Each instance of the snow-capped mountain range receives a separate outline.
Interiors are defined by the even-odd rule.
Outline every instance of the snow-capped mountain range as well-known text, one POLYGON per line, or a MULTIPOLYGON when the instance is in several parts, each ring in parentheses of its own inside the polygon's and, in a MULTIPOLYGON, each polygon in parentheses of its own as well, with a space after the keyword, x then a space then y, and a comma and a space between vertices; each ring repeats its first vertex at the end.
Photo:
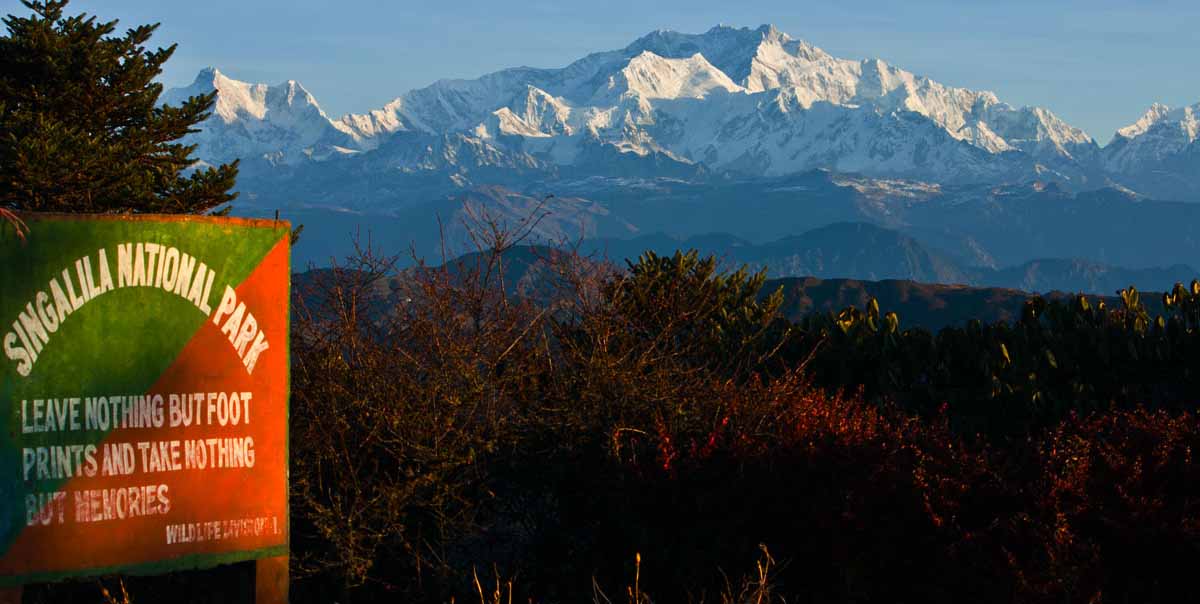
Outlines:
POLYGON ((656 30, 622 49, 592 54, 560 69, 511 68, 470 80, 444 80, 402 95, 378 110, 333 119, 324 113, 314 97, 296 81, 274 86, 238 82, 211 68, 201 72, 191 86, 167 91, 162 99, 170 104, 194 94, 218 90, 217 108, 190 142, 198 144, 197 157, 212 164, 238 158, 292 167, 333 160, 370 163, 371 169, 444 174, 468 183, 480 169, 516 167, 550 172, 573 169, 584 176, 599 163, 647 161, 648 170, 689 167, 746 176, 776 177, 818 168, 939 183, 994 183, 1054 180, 1076 190, 1120 185, 1143 194, 1200 200, 1200 112, 1200 104, 1175 110, 1157 104, 1102 149, 1092 137, 1041 107, 1012 107, 992 93, 948 86, 877 60, 843 60, 767 25, 754 29, 719 26, 699 35, 656 30))

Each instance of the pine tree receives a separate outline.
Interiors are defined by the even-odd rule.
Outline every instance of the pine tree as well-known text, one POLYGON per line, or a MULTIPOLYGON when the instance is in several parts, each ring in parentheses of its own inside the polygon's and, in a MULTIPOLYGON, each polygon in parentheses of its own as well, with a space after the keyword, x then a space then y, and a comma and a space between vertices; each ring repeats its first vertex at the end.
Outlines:
POLYGON ((238 163, 192 170, 194 146, 177 142, 209 115, 216 93, 191 97, 179 107, 159 105, 162 85, 153 81, 177 46, 148 51, 144 46, 159 25, 143 25, 127 30, 123 36, 113 36, 118 21, 103 23, 85 14, 63 17, 66 0, 22 1, 34 13, 28 17, 6 16, 7 35, 0 37, 0 209, 94 213, 128 212, 201 213, 219 208, 232 200, 238 163))

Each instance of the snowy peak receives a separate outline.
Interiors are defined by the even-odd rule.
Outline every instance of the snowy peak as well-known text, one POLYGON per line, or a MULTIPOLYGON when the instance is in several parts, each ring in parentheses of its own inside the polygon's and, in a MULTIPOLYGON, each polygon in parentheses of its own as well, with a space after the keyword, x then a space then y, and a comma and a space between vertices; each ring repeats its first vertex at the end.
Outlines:
MULTIPOLYGON (((549 131, 532 123, 520 105, 529 85, 574 108, 574 116, 589 113, 588 127, 628 123, 649 124, 660 122, 656 114, 672 110, 673 101, 688 99, 713 100, 714 92, 762 94, 758 107, 779 107, 794 101, 803 111, 820 102, 879 113, 912 112, 931 120, 955 139, 992 153, 1019 150, 1030 154, 1036 161, 1051 163, 1076 161, 1075 155, 1091 153, 1095 143, 1085 133, 1069 126, 1051 112, 1038 108, 1014 108, 999 101, 993 93, 949 87, 875 59, 859 61, 835 58, 812 44, 793 38, 768 24, 753 29, 718 26, 698 35, 659 29, 638 39, 622 50, 594 53, 561 69, 515 68, 489 74, 475 80, 440 81, 428 87, 409 92, 381 110, 341 119, 340 123, 362 140, 402 130, 437 132, 471 130, 499 115, 506 132, 540 138, 549 131)), ((637 147, 645 146, 647 133, 639 130, 637 147)), ((713 127, 686 118, 690 127, 713 127)))
POLYGON ((339 128, 350 132, 358 139, 368 146, 374 146, 371 142, 380 137, 399 131, 405 131, 410 129, 403 113, 404 106, 403 99, 395 99, 379 109, 371 111, 365 114, 349 114, 340 118, 337 122, 339 128))
POLYGON ((688 34, 667 30, 659 30, 646 35, 626 47, 625 54, 630 57, 649 51, 660 57, 671 59, 684 59, 700 53, 709 62, 735 82, 740 82, 749 75, 751 62, 761 44, 787 38, 772 26, 765 25, 755 29, 717 26, 702 34, 688 34))
POLYGON ((673 59, 663 57, 647 50, 629 61, 628 65, 617 74, 610 78, 605 91, 610 94, 615 92, 622 96, 629 94, 646 99, 679 99, 683 98, 702 99, 715 91, 730 93, 742 91, 742 87, 736 84, 723 72, 715 67, 700 52, 686 58, 673 59))
POLYGON ((193 95, 217 92, 212 114, 201 126, 201 132, 185 137, 186 142, 197 144, 199 157, 211 163, 243 159, 262 158, 275 163, 353 153, 358 146, 355 136, 345 128, 331 122, 312 94, 294 79, 275 85, 243 82, 227 76, 217 69, 211 67, 200 71, 189 87, 167 91, 163 96, 163 103, 175 104, 193 95))
POLYGON ((524 95, 515 99, 511 106, 503 107, 493 112, 497 119, 497 127, 502 134, 532 137, 550 137, 558 135, 572 135, 577 127, 571 123, 572 107, 563 99, 554 97, 545 91, 531 85, 526 90, 524 95))
POLYGON ((1041 108, 1015 108, 1000 102, 993 92, 950 87, 891 65, 881 59, 855 60, 840 59, 805 41, 792 38, 768 24, 754 30, 719 27, 699 36, 660 31, 639 40, 633 47, 659 47, 666 56, 675 56, 688 49, 708 49, 712 55, 701 53, 749 93, 780 91, 806 109, 819 102, 887 113, 895 111, 918 113, 934 121, 954 137, 992 153, 1020 149, 1043 159, 1070 160, 1076 146, 1092 147, 1095 143, 1087 134, 1066 124, 1051 112, 1041 108))
POLYGON ((1154 103, 1139 120, 1128 126, 1118 129, 1116 134, 1124 138, 1133 138, 1145 133, 1151 127, 1156 123, 1164 119, 1171 110, 1169 106, 1159 103, 1154 103))
POLYGON ((1188 195, 1190 190, 1200 189, 1194 181, 1200 162, 1200 103, 1177 108, 1155 103, 1139 120, 1117 131, 1112 141, 1103 151, 1105 168, 1112 172, 1133 175, 1141 181, 1133 181, 1143 188, 1167 196, 1188 195), (1168 167, 1175 172, 1181 173, 1182 178, 1166 178, 1163 173, 1168 167), (1177 180, 1178 185, 1168 184, 1177 180))
POLYGON ((169 103, 177 98, 218 91, 213 113, 226 123, 232 123, 240 119, 264 120, 271 111, 279 113, 308 113, 326 117, 316 100, 303 86, 293 79, 276 86, 243 82, 229 77, 212 66, 200 71, 191 85, 187 88, 168 91, 166 95, 169 103))
POLYGON ((1200 136, 1200 103, 1190 106, 1186 106, 1174 109, 1164 104, 1155 103, 1137 122, 1116 131, 1118 136, 1127 139, 1132 139, 1146 134, 1153 130, 1157 130, 1162 135, 1172 136, 1185 144, 1193 142, 1200 136))
MULTIPOLYGON (((367 152, 405 156, 404 169, 444 166, 567 166, 636 160, 635 156, 746 175, 779 175, 815 169, 850 170, 872 177, 901 177, 943 182, 1003 182, 1055 177, 1078 187, 1125 184, 1143 191, 1153 178, 1135 182, 1122 178, 1177 157, 1176 166, 1193 166, 1200 153, 1200 104, 1174 109, 1157 104, 1102 150, 1089 135, 1042 107, 1013 107, 989 91, 950 86, 878 59, 842 59, 770 25, 752 28, 719 26, 694 34, 659 29, 637 39, 624 48, 592 53, 561 68, 512 67, 473 79, 442 80, 408 92, 376 110, 330 119, 305 87, 292 80, 275 85, 242 82, 209 67, 190 85, 163 95, 171 104, 193 94, 218 91, 213 114, 189 140, 199 146, 199 156, 209 162, 258 157, 274 163, 304 162, 367 152), (429 140, 458 141, 440 153, 427 150, 429 140), (437 162, 412 159, 431 153, 442 159, 437 162)), ((1171 167, 1186 182, 1188 169, 1171 167)))
MULTIPOLYGON (((853 77, 848 62, 840 63, 822 50, 806 42, 779 36, 765 39, 756 48, 743 83, 746 88, 754 92, 787 87, 816 88, 814 80, 820 80, 818 73, 842 83, 853 77)), ((827 100, 827 95, 819 94, 810 95, 814 99, 827 100)))

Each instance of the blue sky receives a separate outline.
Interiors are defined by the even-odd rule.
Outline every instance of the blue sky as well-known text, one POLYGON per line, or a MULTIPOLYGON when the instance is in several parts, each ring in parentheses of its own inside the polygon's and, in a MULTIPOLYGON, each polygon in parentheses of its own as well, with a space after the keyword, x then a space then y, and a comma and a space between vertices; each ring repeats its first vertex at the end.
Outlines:
MULTIPOLYGON (((188 84, 198 70, 211 64, 237 79, 275 83, 293 78, 306 86, 332 116, 375 108, 410 89, 444 77, 472 77, 510 66, 558 67, 593 51, 619 48, 655 28, 700 33, 719 23, 752 27, 767 23, 844 58, 879 58, 950 85, 993 90, 1007 103, 1044 105, 1104 143, 1115 129, 1137 119, 1153 101, 1176 105, 1199 103, 1200 1, 1113 2, 1109 0, 980 2, 976 0, 881 2, 870 1, 815 3, 798 0, 751 2, 692 0, 621 0, 582 2, 559 0, 405 0, 386 2, 287 0, 75 0, 67 10, 121 20, 121 26, 160 21, 162 25, 152 43, 180 45, 161 78, 168 86, 188 84)), ((15 0, 0 0, 0 13, 28 12, 15 0)))

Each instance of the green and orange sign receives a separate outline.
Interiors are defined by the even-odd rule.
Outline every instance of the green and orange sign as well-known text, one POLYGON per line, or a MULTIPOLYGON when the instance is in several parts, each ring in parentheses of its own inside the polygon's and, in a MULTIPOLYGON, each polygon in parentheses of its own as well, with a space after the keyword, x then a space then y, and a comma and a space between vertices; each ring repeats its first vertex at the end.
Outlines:
POLYGON ((279 221, 187 216, 102 216, 27 214, 25 238, 0 220, 0 579, 7 586, 83 575, 120 572, 153 573, 286 554, 288 542, 287 487, 289 224, 279 221))

